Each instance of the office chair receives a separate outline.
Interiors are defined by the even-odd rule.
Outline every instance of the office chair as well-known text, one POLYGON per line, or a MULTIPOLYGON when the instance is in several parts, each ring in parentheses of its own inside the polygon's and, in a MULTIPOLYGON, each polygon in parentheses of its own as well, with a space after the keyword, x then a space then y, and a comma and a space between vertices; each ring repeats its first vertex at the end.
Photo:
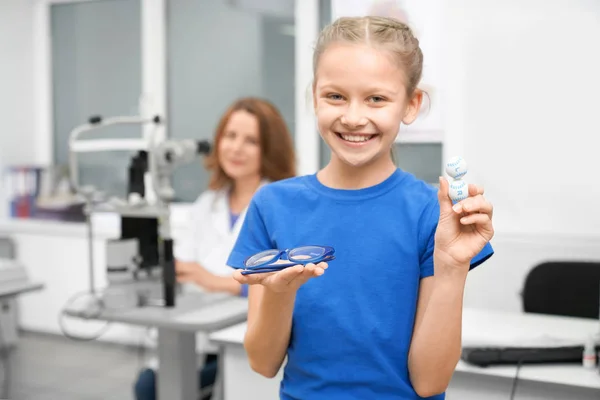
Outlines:
POLYGON ((600 314, 600 262, 570 261, 553 261, 542 263, 534 267, 527 275, 522 293, 522 305, 525 312, 598 319, 600 314))

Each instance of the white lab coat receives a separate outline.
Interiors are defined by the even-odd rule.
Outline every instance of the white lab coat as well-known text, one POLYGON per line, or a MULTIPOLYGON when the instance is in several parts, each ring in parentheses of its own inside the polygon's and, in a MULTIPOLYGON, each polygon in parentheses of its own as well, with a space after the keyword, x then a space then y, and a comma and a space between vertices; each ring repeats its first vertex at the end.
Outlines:
POLYGON ((188 218, 190 222, 187 233, 176 239, 174 246, 174 255, 177 260, 187 262, 196 262, 212 273, 221 276, 231 275, 232 271, 226 264, 227 259, 235 243, 246 213, 245 208, 232 228, 228 197, 228 190, 207 190, 199 196, 191 208, 188 218))
MULTIPOLYGON (((232 275, 232 269, 225 264, 238 236, 246 214, 247 208, 242 211, 232 228, 228 196, 229 188, 225 188, 221 190, 207 190, 201 194, 193 204, 186 219, 189 223, 186 231, 174 238, 174 255, 177 260, 188 262, 196 262, 214 274, 222 276, 232 275)), ((206 334, 198 333, 196 340, 196 350, 200 353, 215 353, 219 350, 210 344, 206 334)), ((189 283, 182 286, 183 292, 202 292, 201 288, 194 284, 189 283)), ((159 366, 156 358, 152 358, 147 365, 155 369, 159 366)), ((155 343, 156 339, 156 333, 154 329, 149 335, 149 340, 155 343)), ((260 186, 269 182, 262 181, 260 186)))

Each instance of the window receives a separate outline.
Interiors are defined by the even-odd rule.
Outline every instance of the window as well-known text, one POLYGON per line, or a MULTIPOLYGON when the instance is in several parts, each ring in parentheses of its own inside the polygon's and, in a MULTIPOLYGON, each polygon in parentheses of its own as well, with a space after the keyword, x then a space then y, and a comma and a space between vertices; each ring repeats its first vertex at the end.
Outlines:
MULTIPOLYGON (((219 119, 229 105, 239 97, 252 96, 264 97, 274 103, 283 115, 291 132, 294 133, 294 70, 294 2, 286 2, 287 8, 270 9, 251 7, 250 1, 218 1, 172 0, 167 3, 167 36, 168 134, 170 138, 212 139, 219 119)), ((209 176, 200 162, 179 168, 174 174, 173 185, 179 201, 193 201, 206 188, 209 176)))
POLYGON ((419 179, 432 184, 437 185, 440 174, 442 159, 442 143, 396 143, 394 148, 397 166, 403 170, 412 173, 419 179))
MULTIPOLYGON (((50 6, 50 19, 52 74, 53 158, 55 164, 68 164, 68 140, 70 133, 76 126, 86 123, 91 115, 99 115, 104 117, 137 115, 139 98, 141 93, 141 41, 140 0, 105 0, 54 4, 50 6)), ((127 185, 127 167, 133 152, 94 152, 79 156, 80 182, 93 185, 109 194, 125 197, 127 185)), ((86 134, 82 139, 125 137, 141 137, 140 127, 113 127, 86 134)))

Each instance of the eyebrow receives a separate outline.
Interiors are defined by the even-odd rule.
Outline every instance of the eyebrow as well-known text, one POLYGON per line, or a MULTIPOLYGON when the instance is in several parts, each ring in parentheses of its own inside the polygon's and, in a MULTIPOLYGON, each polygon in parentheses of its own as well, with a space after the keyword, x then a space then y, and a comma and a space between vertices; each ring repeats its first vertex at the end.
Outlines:
POLYGON ((254 139, 258 139, 260 137, 260 133, 245 131, 239 131, 232 129, 226 129, 224 132, 224 134, 239 134, 244 136, 248 136, 254 139))
MULTIPOLYGON (((370 93, 374 93, 385 94, 393 96, 398 94, 400 92, 387 89, 381 88, 383 87, 371 86, 373 87, 368 87, 363 91, 370 93)), ((336 85, 332 84, 324 84, 320 89, 320 91, 330 90, 335 91, 345 91, 336 85)))

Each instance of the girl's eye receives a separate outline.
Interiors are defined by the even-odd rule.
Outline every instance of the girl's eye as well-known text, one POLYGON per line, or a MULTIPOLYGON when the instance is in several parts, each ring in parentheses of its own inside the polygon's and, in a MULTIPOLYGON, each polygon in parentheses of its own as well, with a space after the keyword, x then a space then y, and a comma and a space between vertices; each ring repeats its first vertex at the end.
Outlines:
POLYGON ((371 101, 376 103, 383 102, 385 99, 383 97, 379 96, 373 96, 369 99, 371 99, 371 101))
POLYGON ((338 94, 333 93, 326 96, 331 100, 338 101, 343 99, 343 97, 342 96, 338 94))

